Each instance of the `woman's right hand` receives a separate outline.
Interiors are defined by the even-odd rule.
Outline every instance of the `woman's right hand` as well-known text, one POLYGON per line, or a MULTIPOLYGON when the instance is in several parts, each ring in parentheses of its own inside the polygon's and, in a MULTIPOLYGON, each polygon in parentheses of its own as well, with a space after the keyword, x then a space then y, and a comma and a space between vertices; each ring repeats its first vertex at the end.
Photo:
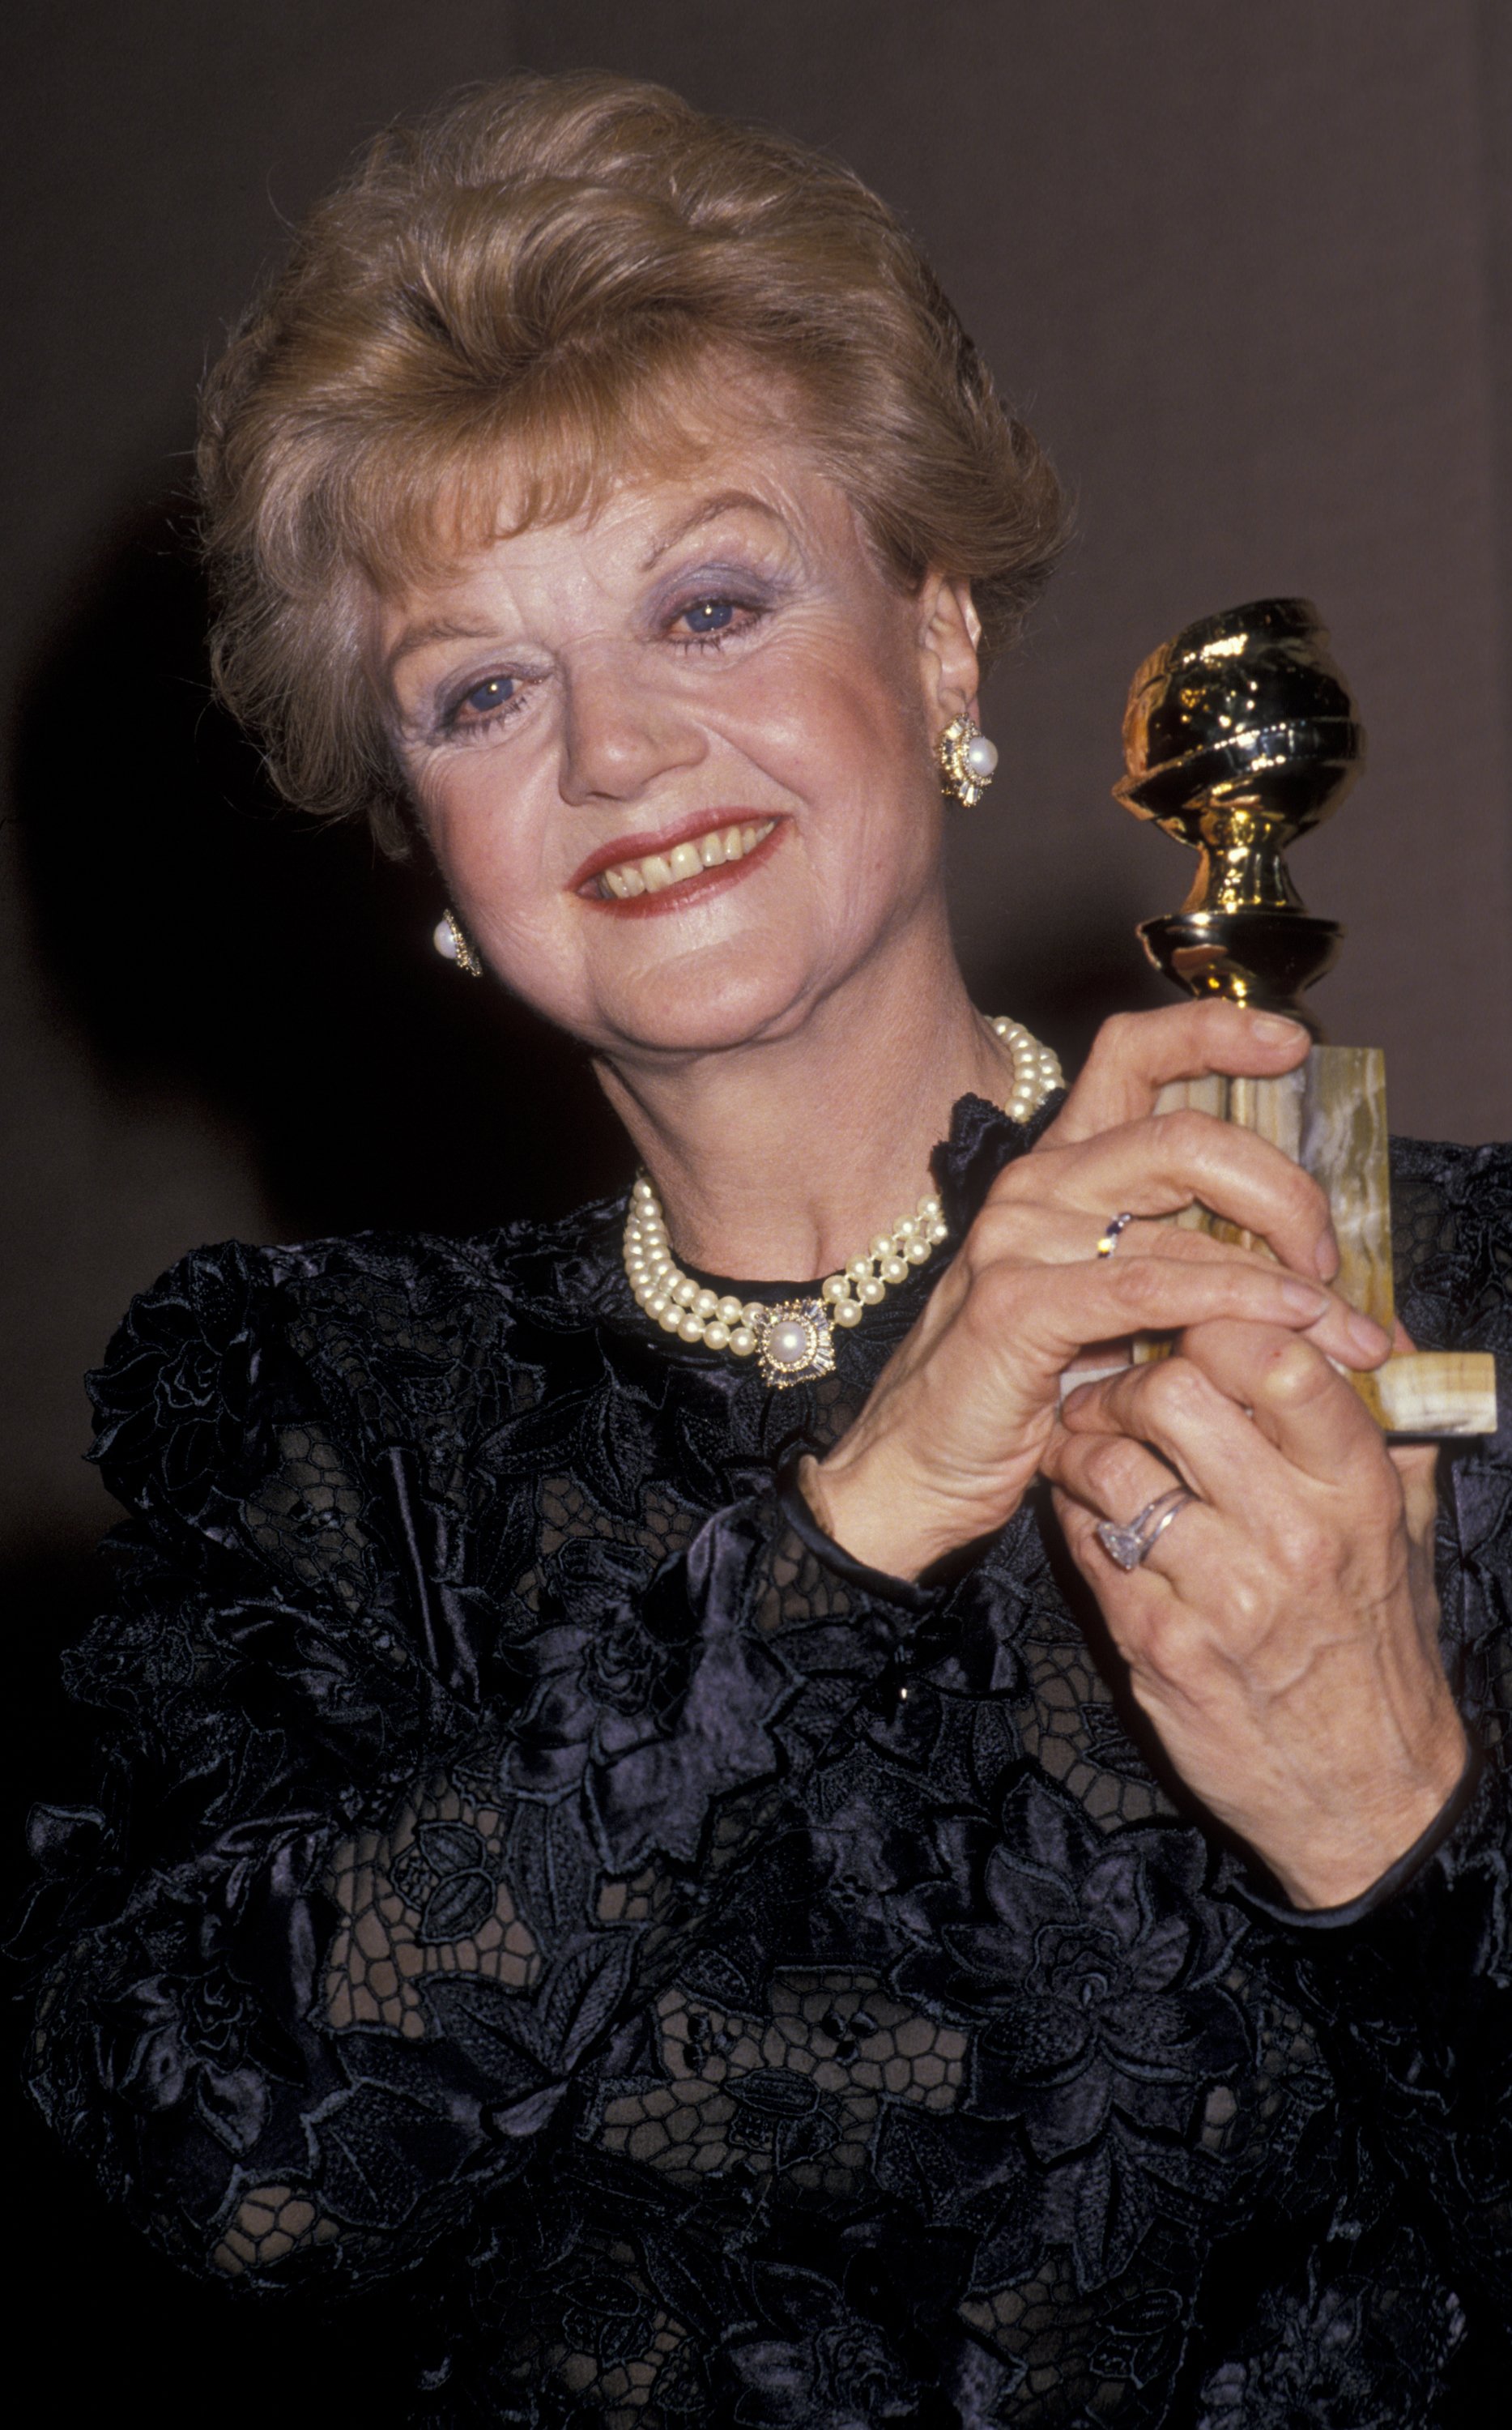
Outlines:
POLYGON ((945 1554, 997 1531, 1011 1516, 1039 1467, 1056 1418, 1063 1373, 1088 1352, 1139 1333, 1236 1319, 1304 1333, 1336 1362, 1357 1370, 1376 1366, 1390 1348, 1385 1334, 1326 1288, 1338 1264, 1325 1198, 1313 1180, 1276 1148, 1238 1126, 1196 1112, 1154 1113, 1156 1092, 1169 1081, 1209 1074, 1278 1075, 1304 1058, 1309 1041, 1299 1025, 1212 1002, 1122 1018, 1105 1024, 1062 1112, 1033 1151, 1002 1173, 916 1327, 885 1370, 855 1425, 824 1459, 806 1466, 804 1489, 825 1530, 855 1557, 886 1573, 912 1579, 945 1554), (1112 1255, 1099 1257, 1096 1245, 1115 1213, 1165 1217, 1197 1202, 1266 1241, 1274 1258, 1166 1223, 1138 1221, 1123 1231, 1112 1255))

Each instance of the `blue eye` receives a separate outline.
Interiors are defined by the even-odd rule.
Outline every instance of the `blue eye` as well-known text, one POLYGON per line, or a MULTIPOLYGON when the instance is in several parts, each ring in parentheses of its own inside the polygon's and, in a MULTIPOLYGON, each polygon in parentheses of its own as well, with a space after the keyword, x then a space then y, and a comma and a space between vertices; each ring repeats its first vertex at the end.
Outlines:
POLYGON ((514 679, 495 674, 484 679, 468 691, 462 697, 459 706, 482 717, 507 705, 512 697, 516 688, 514 679))
POLYGON ((698 602, 681 611, 681 618, 690 633, 696 636, 707 635, 725 629, 731 622, 736 611, 734 603, 721 598, 698 602))

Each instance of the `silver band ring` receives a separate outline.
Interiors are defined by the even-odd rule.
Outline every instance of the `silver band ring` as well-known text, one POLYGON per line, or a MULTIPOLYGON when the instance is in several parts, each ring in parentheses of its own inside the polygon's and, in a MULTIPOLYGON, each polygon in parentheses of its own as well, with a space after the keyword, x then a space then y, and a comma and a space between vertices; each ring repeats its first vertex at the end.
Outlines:
POLYGON ((1106 1225, 1097 1241, 1095 1253, 1100 1259, 1111 1257, 1121 1235, 1136 1219, 1131 1211, 1123 1211, 1115 1215, 1106 1225))
POLYGON ((1095 1532, 1098 1541, 1114 1564, 1126 1573, 1142 1565, 1161 1535, 1185 1506, 1199 1498, 1184 1486, 1177 1486, 1151 1501, 1125 1526, 1108 1519, 1097 1523, 1095 1532))

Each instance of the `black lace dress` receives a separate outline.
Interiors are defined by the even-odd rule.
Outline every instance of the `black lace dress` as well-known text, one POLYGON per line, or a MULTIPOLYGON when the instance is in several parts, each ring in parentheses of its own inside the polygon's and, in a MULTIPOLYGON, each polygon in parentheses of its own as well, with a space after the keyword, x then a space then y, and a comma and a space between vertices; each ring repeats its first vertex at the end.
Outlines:
MULTIPOLYGON (((1187 1802, 1130 1707, 1097 1617, 1033 1506, 953 1579, 909 1590, 835 1559, 779 1481, 785 1458, 842 1430, 932 1282, 926 1268, 839 1342, 835 1374, 772 1394, 745 1363, 667 1340, 633 1309, 619 1263, 620 1207, 468 1241, 364 1237, 301 1248, 200 1252, 135 1303, 96 1383, 104 1474, 135 1516, 116 1538, 117 1607, 72 1659, 72 1685, 108 1719, 100 1806, 36 1818, 56 1950, 37 2006, 32 2082, 46 2115, 147 2233, 192 2270, 312 2303, 382 2276, 415 2358, 393 2418, 537 2425, 1237 2425, 1420 2430, 1440 2420, 1466 2339, 1492 2334, 1512 2291, 1512 1949, 1503 1740, 1512 1564, 1512 1441, 1446 1458, 1441 1558, 1449 1662, 1487 1761, 1455 1830, 1394 1899, 1353 1920, 1304 1922, 1187 1802)), ((1512 1348, 1512 1172, 1503 1152, 1404 1147, 1396 1167, 1404 1319, 1422 1343, 1512 1348)), ((1025 1135, 968 1099, 944 1156, 955 1228, 1025 1135)))

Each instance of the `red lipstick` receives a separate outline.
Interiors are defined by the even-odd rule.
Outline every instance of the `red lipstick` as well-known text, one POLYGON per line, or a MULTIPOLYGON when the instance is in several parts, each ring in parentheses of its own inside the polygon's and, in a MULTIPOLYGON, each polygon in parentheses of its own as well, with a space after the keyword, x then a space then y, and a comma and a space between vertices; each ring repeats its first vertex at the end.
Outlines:
POLYGON ((781 813, 747 808, 703 809, 664 829, 623 836, 588 857, 566 883, 592 909, 620 916, 646 917, 699 903, 769 858, 783 836, 788 821, 781 813), (739 859, 712 866, 662 890, 622 899, 599 893, 593 882, 606 870, 656 854, 663 855, 704 835, 774 821, 770 834, 739 859))
POLYGON ((766 822, 777 813, 748 808, 710 808, 691 813, 662 831, 634 833, 620 838, 589 857, 567 881, 569 890, 578 891, 607 869, 655 854, 667 854, 678 844, 710 833, 766 822))

